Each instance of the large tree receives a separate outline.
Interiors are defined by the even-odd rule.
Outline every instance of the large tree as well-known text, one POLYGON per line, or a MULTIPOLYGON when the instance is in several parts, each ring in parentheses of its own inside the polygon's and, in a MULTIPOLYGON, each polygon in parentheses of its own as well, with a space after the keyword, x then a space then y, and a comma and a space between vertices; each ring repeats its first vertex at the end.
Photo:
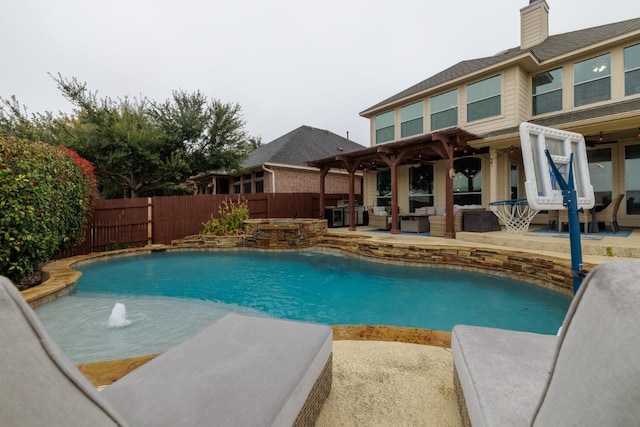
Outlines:
POLYGON ((245 124, 239 104, 229 103, 224 103, 216 99, 210 100, 198 91, 191 93, 180 91, 174 91, 171 99, 161 103, 153 103, 150 113, 166 135, 173 140, 176 145, 181 145, 184 154, 189 164, 191 174, 211 170, 222 170, 231 171, 237 169, 249 150, 260 145, 260 139, 249 137, 244 128, 245 124))
POLYGON ((138 197, 142 191, 149 192, 170 183, 177 183, 186 171, 187 165, 179 148, 154 122, 148 113, 149 107, 147 100, 132 100, 125 98, 116 102, 109 98, 98 98, 96 93, 89 91, 84 83, 80 83, 75 79, 65 79, 61 77, 55 79, 64 96, 76 106, 74 119, 66 123, 66 136, 59 136, 69 146, 94 163, 103 192, 112 196, 120 193, 125 197, 138 197))

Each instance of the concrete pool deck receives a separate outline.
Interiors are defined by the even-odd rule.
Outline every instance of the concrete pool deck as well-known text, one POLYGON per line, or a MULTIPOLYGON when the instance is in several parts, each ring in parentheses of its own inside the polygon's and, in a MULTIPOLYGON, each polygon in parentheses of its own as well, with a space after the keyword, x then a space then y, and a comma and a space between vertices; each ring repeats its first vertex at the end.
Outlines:
MULTIPOLYGON (((363 326, 334 326, 334 384, 317 424, 324 427, 344 425, 462 425, 453 393, 452 361, 449 332, 367 325, 363 326)), ((549 233, 518 234, 501 231, 482 233, 459 232, 454 240, 420 234, 393 234, 359 226, 355 232, 347 229, 329 229, 325 239, 343 241, 336 246, 361 241, 394 249, 410 250, 430 247, 483 249, 498 253, 517 253, 524 258, 548 258, 555 263, 570 265, 569 240, 549 233)), ((640 231, 634 231, 628 237, 598 236, 582 240, 583 258, 586 266, 629 258, 640 258, 640 231)), ((68 265, 97 256, 110 256, 105 254, 96 254, 52 262, 46 268, 51 277, 43 285, 21 292, 27 301, 54 299, 71 289, 80 275, 68 265)), ((80 366, 81 371, 97 386, 107 385, 154 357, 152 356, 80 366)), ((115 252, 122 255, 139 253, 140 249, 115 252)), ((157 245, 143 250, 165 250, 165 246, 157 245)))

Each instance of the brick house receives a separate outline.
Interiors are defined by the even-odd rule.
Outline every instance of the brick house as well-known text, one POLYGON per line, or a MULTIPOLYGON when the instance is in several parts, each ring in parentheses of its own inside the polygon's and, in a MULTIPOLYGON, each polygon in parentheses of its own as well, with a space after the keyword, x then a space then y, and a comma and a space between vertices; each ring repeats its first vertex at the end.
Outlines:
MULTIPOLYGON (((339 153, 347 153, 363 148, 363 146, 329 131, 306 126, 302 126, 254 150, 242 164, 238 172, 228 173, 220 171, 213 171, 197 175, 191 178, 196 184, 198 194, 239 194, 262 193, 319 193, 321 184, 319 168, 308 166, 307 162, 315 158, 325 157, 339 153)), ((332 169, 325 175, 325 191, 329 194, 349 194, 349 176, 343 169, 332 169)), ((356 181, 356 194, 361 194, 361 178, 356 181)))

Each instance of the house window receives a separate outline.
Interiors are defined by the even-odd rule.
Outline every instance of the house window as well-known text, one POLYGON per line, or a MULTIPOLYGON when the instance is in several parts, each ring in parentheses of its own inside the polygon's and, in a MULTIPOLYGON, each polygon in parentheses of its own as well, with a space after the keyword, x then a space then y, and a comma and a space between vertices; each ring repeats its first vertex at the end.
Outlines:
POLYGON ((454 161, 455 176, 453 181, 454 197, 454 203, 459 205, 482 204, 482 170, 481 172, 482 163, 481 159, 476 157, 465 157, 454 161))
POLYGON ((458 92, 457 89, 432 97, 430 101, 431 116, 430 117, 431 125, 430 127, 432 131, 434 130, 457 126, 458 122, 458 92))
POLYGON ((242 181, 243 193, 246 194, 250 194, 252 191, 252 174, 244 174, 242 177, 242 181))
POLYGON ((401 138, 421 134, 423 133, 423 113, 424 101, 418 102, 401 108, 400 114, 401 118, 401 138))
POLYGON ((574 106, 578 107, 580 106, 611 99, 611 54, 606 54, 580 62, 574 64, 574 106))
POLYGON ((391 178, 390 171, 381 171, 376 174, 377 180, 377 191, 376 206, 391 206, 391 178))
POLYGON ((625 187, 626 211, 627 215, 640 215, 640 176, 637 172, 640 168, 640 145, 636 144, 634 145, 627 145, 625 148, 625 187))
POLYGON ((490 117, 501 115, 501 76, 499 75, 468 85, 467 88, 467 122, 470 122, 490 117))
POLYGON ((537 115, 562 110, 562 68, 558 68, 553 70, 537 74, 532 77, 532 92, 533 115, 537 115))
POLYGON ((613 179, 612 156, 612 152, 611 148, 603 148, 601 149, 594 149, 587 151, 588 165, 588 169, 591 183, 593 187, 596 203, 601 204, 606 204, 612 201, 613 179))
POLYGON ((240 194, 241 192, 241 177, 237 176, 233 178, 234 183, 233 188, 234 194, 240 194))
POLYGON ((430 164, 417 167, 411 167, 409 170, 409 211, 413 213, 415 209, 427 206, 434 206, 434 178, 433 165, 430 164))
POLYGON ((624 59, 625 81, 625 96, 628 96, 640 93, 640 44, 631 46, 624 49, 624 59))
POLYGON ((254 173, 255 179, 255 193, 264 193, 264 171, 258 171, 254 173))
POLYGON ((395 135, 395 128, 394 124, 395 120, 395 113, 393 110, 376 116, 376 144, 394 140, 395 135))

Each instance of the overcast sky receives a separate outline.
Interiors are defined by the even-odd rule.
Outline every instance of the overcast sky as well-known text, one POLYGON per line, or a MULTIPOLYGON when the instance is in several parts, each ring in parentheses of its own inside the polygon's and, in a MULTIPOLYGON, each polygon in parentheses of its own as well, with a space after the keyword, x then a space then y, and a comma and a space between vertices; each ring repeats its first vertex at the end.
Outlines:
MULTIPOLYGON (((486 56, 520 45, 520 10, 529 0, 449 1, 419 0, 306 0, 118 0, 102 1, 80 0, 4 0, 0 6, 0 97, 7 99, 13 94, 30 112, 70 112, 72 107, 61 94, 49 74, 78 78, 100 97, 144 97, 161 102, 171 97, 172 90, 200 91, 208 97, 240 104, 248 132, 267 143, 302 125, 326 129, 368 146, 369 122, 358 115, 361 111, 463 60, 486 56)), ((550 35, 640 17, 640 0, 546 0, 550 7, 550 35)))

